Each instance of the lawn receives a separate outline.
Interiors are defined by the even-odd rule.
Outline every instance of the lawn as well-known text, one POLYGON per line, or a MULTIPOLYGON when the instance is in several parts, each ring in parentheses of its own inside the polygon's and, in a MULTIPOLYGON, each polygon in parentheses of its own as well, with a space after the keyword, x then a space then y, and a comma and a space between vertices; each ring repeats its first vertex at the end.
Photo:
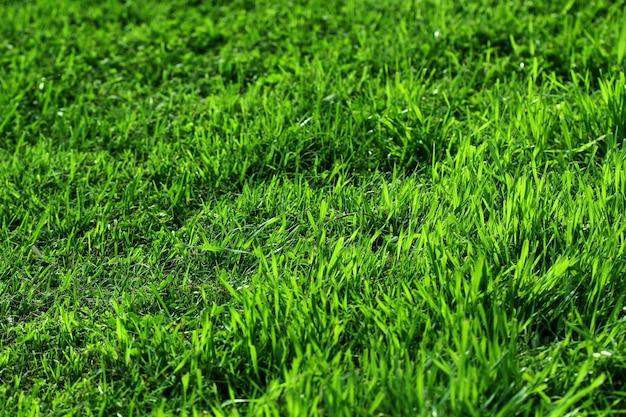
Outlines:
POLYGON ((626 414, 626 9, 623 1, 579 0, 498 1, 494 0, 251 0, 171 1, 0 0, 0 416, 315 416, 601 416, 626 414))

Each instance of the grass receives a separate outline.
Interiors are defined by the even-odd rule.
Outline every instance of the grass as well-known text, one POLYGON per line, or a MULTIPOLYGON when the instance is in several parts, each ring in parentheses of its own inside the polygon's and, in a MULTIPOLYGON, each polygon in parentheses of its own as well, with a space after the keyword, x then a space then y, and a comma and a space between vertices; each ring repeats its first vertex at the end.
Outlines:
POLYGON ((527 416, 619 415, 626 412, 626 76, 626 18, 623 2, 565 0, 524 2, 468 1, 233 1, 103 2, 38 0, 0 3, 0 285, 0 416, 394 415, 527 416))

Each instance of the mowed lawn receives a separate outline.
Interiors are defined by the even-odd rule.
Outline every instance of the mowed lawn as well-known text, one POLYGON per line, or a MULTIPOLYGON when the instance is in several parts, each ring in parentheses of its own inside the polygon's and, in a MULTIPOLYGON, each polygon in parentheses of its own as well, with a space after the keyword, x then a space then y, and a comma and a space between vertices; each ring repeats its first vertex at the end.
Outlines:
POLYGON ((0 416, 207 416, 606 416, 626 414, 626 6, 623 1, 579 0, 498 1, 494 0, 174 0, 168 1, 0 0, 0 416))

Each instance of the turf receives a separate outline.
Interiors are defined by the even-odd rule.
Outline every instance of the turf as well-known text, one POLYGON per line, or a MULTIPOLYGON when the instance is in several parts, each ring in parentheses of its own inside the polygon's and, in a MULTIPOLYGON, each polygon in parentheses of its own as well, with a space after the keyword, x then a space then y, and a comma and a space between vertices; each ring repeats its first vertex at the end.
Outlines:
POLYGON ((623 1, 578 0, 494 1, 411 0, 107 1, 0 1, 0 416, 316 415, 521 416, 617 415, 626 412, 626 76, 626 14, 623 1))

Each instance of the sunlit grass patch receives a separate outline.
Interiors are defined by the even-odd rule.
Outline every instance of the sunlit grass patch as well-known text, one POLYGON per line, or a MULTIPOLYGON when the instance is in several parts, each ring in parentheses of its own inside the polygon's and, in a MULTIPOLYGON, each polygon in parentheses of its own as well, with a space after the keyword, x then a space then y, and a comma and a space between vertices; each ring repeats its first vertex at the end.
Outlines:
POLYGON ((620 4, 601 1, 427 3, 417 1, 178 2, 3 2, 0 30, 0 388, 0 415, 552 415, 611 415, 624 413, 624 300, 626 268, 626 80, 624 74, 624 12, 620 4))

